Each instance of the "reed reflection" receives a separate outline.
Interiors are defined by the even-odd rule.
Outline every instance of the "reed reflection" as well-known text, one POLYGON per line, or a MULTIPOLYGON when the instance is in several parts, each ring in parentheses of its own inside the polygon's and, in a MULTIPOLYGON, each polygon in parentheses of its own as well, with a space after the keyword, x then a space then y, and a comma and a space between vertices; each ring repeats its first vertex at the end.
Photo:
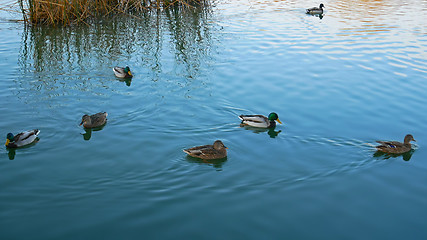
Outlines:
MULTIPOLYGON (((172 67, 178 76, 193 81, 208 62, 213 44, 210 32, 211 26, 208 22, 209 12, 209 6, 203 6, 185 10, 171 7, 163 11, 148 11, 136 17, 128 16, 118 16, 108 20, 98 20, 90 25, 63 27, 36 26, 27 28, 23 33, 19 59, 19 63, 23 76, 16 80, 21 87, 38 91, 45 96, 52 97, 59 95, 69 95, 74 90, 89 92, 94 89, 105 88, 109 81, 105 76, 114 76, 111 70, 113 66, 126 64, 130 66, 135 73, 148 72, 153 81, 164 79, 163 73, 171 70, 164 68, 164 53, 173 53, 175 57, 172 67), (27 81, 28 76, 38 81, 27 81)), ((126 86, 131 86, 130 82, 126 81, 126 86)))
POLYGON ((199 56, 209 56, 211 48, 211 37, 208 19, 210 15, 210 8, 197 8, 191 11, 186 11, 184 14, 177 6, 172 8, 168 8, 165 13, 167 20, 167 26, 172 35, 172 42, 174 45, 176 62, 184 65, 183 72, 182 74, 186 74, 186 78, 195 78, 197 75, 201 66, 201 62, 202 58, 199 56))

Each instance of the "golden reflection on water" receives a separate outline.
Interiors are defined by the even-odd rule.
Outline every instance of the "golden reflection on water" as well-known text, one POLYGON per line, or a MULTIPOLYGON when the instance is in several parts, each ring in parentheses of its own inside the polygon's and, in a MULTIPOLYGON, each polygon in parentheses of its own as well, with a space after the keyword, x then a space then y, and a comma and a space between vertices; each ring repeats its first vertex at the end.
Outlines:
POLYGON ((385 23, 383 21, 379 21, 394 11, 395 6, 388 1, 358 0, 353 0, 345 1, 339 0, 341 1, 331 1, 329 4, 333 6, 334 15, 338 18, 340 23, 344 24, 346 26, 341 27, 342 32, 339 34, 344 36, 351 35, 367 35, 376 34, 379 32, 388 32, 397 26, 390 25, 389 22, 385 23))

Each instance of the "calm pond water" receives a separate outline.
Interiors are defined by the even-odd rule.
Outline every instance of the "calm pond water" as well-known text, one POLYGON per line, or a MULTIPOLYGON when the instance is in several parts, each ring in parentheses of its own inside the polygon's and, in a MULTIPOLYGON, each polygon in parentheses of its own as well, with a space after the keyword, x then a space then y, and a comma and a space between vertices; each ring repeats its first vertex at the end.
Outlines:
POLYGON ((0 67, 2 74, 0 89, 1 134, 5 139, 7 133, 37 128, 41 130, 39 143, 15 151, 0 147, 0 239, 7 239, 279 239, 422 239, 426 237, 427 192, 427 3, 421 0, 403 1, 327 0, 324 17, 305 15, 305 8, 318 6, 319 2, 295 1, 238 1, 216 1, 211 9, 189 11, 185 13, 171 11, 147 14, 139 17, 118 17, 87 26, 25 28, 22 23, 14 21, 19 15, 3 12, 0 16, 0 67), (402 140, 406 133, 412 133, 417 141, 411 154, 397 157, 377 156, 371 145, 377 140, 402 140), (187 157, 182 149, 211 142, 220 138, 228 148, 228 159, 208 162, 187 157), (276 111, 283 124, 270 131, 239 127, 239 114, 266 114, 276 111), (102 130, 87 132, 79 126, 82 114, 108 111, 108 122, 102 130), (129 65, 135 76, 128 82, 115 78, 111 67, 129 65))

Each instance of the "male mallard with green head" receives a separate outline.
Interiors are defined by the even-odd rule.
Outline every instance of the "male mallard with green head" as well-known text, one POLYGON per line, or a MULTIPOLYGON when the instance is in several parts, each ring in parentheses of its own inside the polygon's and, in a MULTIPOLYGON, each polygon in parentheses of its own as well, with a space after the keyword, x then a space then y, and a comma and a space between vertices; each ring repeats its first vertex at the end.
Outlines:
POLYGON ((319 6, 320 7, 314 7, 307 9, 306 10, 306 14, 322 14, 323 12, 323 8, 325 7, 322 2, 319 6))
POLYGON ((82 120, 80 124, 84 126, 84 128, 94 128, 102 126, 106 123, 108 114, 105 112, 101 112, 91 115, 86 115, 86 114, 82 116, 82 120))
POLYGON ((131 72, 129 67, 127 65, 125 68, 121 67, 115 67, 114 66, 113 71, 116 77, 123 78, 132 78, 133 76, 131 72))
POLYGON ((241 115, 238 117, 242 120, 241 124, 242 124, 254 127, 265 128, 273 128, 276 126, 276 122, 274 121, 278 121, 281 125, 282 123, 279 119, 277 113, 273 112, 266 117, 262 115, 241 115))
POLYGON ((226 149, 228 148, 224 146, 224 145, 220 140, 216 140, 213 145, 207 145, 199 146, 187 149, 182 150, 189 155, 189 156, 204 159, 211 159, 209 160, 215 159, 219 159, 227 157, 227 153, 226 149))
POLYGON ((5 146, 11 148, 16 148, 21 147, 32 143, 37 139, 37 135, 41 132, 37 129, 33 130, 31 130, 22 132, 18 134, 15 136, 11 133, 9 133, 8 132, 5 146))
POLYGON ((395 154, 399 154, 407 152, 411 150, 411 141, 416 141, 411 134, 407 134, 404 139, 403 143, 396 141, 375 141, 381 144, 377 146, 376 147, 377 150, 382 152, 395 154))

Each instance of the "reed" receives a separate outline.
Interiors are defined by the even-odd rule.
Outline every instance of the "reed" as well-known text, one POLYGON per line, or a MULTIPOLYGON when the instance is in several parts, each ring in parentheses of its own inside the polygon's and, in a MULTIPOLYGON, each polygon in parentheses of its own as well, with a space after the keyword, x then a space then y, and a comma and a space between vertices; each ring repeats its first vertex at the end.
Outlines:
POLYGON ((147 11, 155 9, 180 8, 189 8, 206 4, 208 4, 208 0, 18 0, 25 21, 30 24, 35 25, 41 24, 54 25, 66 25, 74 23, 87 23, 87 20, 94 17, 109 16, 116 14, 126 14, 147 11))

